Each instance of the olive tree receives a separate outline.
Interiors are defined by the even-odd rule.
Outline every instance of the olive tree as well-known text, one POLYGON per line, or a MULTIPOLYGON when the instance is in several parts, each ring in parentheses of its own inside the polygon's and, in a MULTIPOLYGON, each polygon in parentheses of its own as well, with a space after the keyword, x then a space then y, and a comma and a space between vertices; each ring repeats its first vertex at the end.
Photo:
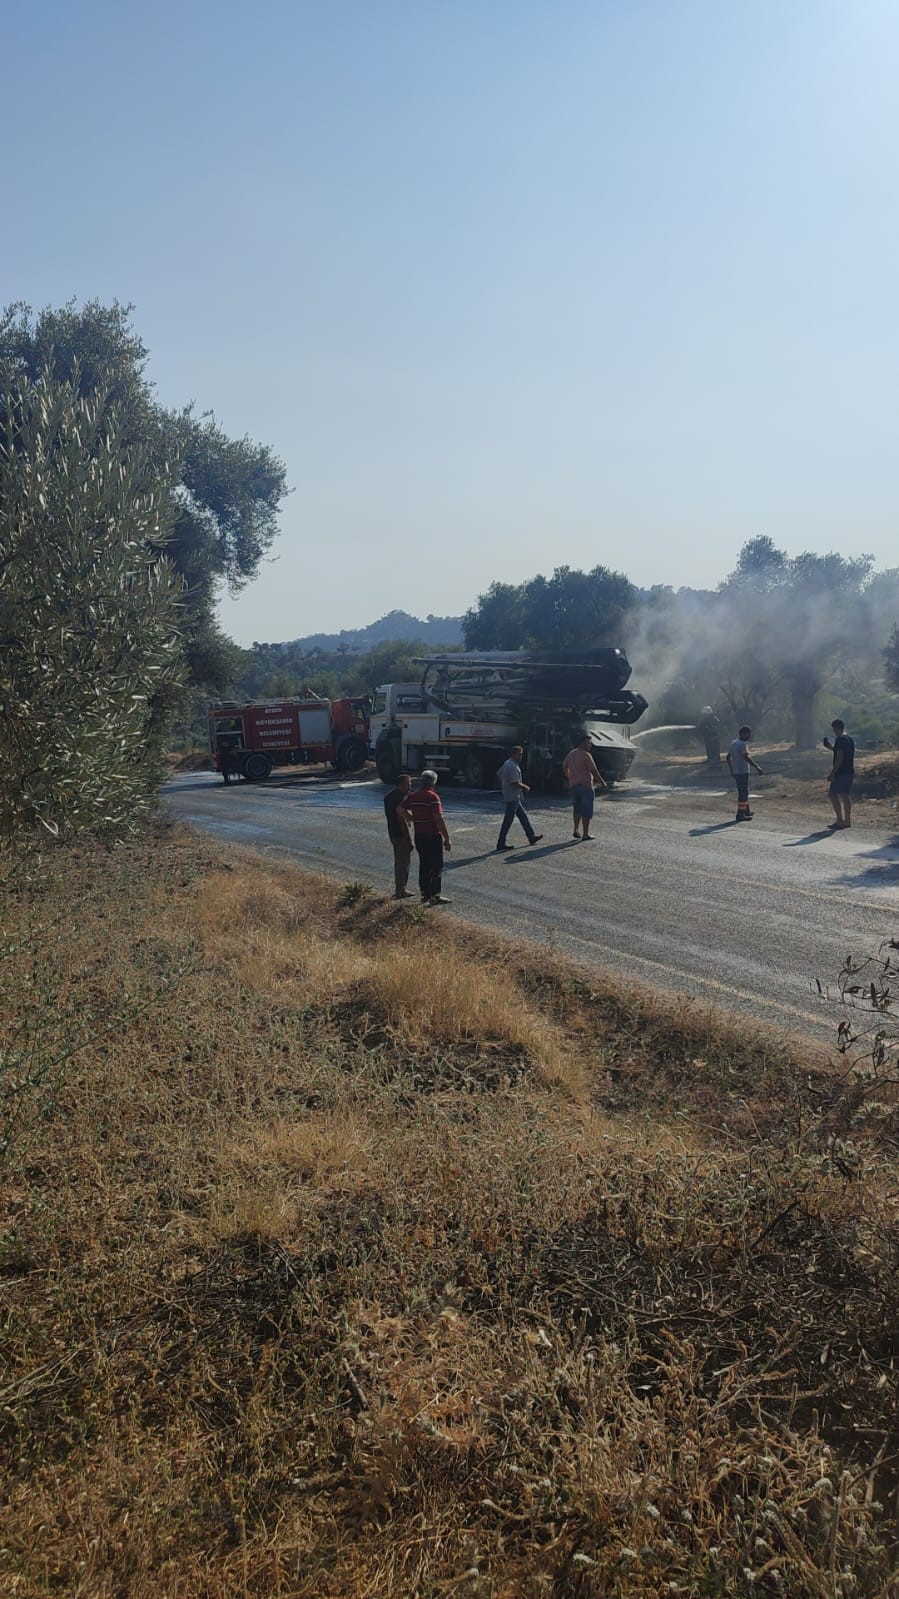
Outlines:
POLYGON ((467 649, 490 650, 513 650, 523 646, 548 651, 585 649, 621 643, 628 615, 637 603, 637 591, 625 576, 599 565, 587 573, 564 566, 556 568, 549 580, 540 574, 520 585, 495 582, 462 619, 465 642, 467 649))
POLYGON ((165 489, 169 499, 167 557, 184 582, 181 640, 190 683, 221 689, 233 680, 240 663, 240 653, 222 631, 216 616, 217 601, 223 585, 235 594, 254 577, 277 535, 279 505, 287 492, 284 465, 269 448, 248 438, 228 438, 209 413, 197 415, 191 405, 176 411, 161 407, 146 372, 149 352, 132 325, 130 306, 72 302, 60 308, 45 308, 35 316, 27 306, 15 303, 0 311, 0 366, 33 381, 44 375, 72 384, 80 396, 94 402, 99 416, 114 412, 122 443, 141 443, 151 464, 177 463, 165 489))
POLYGON ((863 634, 866 624, 864 593, 872 564, 871 556, 845 557, 833 552, 822 555, 804 551, 793 558, 775 547, 771 539, 763 536, 750 541, 741 549, 737 567, 719 588, 718 600, 723 616, 722 636, 727 642, 722 654, 722 677, 741 680, 756 673, 771 686, 779 679, 788 694, 795 733, 795 747, 800 750, 815 748, 814 715, 817 697, 834 666, 847 656, 847 642, 863 634))
POLYGON ((178 692, 182 657, 179 636, 182 583, 164 552, 170 533, 177 464, 154 460, 126 428, 101 376, 83 393, 77 377, 64 381, 48 372, 33 378, 14 365, 0 362, 0 836, 15 836, 29 826, 58 837, 94 828, 120 829, 151 807, 160 774, 160 708, 178 692))

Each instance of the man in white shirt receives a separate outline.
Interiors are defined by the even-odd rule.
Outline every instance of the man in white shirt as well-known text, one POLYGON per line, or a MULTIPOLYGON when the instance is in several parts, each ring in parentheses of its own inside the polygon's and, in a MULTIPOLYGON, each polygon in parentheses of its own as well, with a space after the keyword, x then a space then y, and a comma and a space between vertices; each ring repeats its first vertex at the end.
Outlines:
POLYGON ((752 729, 745 725, 740 727, 738 737, 731 742, 726 758, 727 764, 736 784, 738 801, 735 821, 739 822, 751 820, 754 814, 749 807, 749 780, 750 770, 754 770, 762 776, 762 770, 749 754, 748 741, 752 735, 752 729))
POLYGON ((520 764, 523 753, 523 746, 515 746, 511 751, 510 756, 500 768, 498 774, 505 806, 505 811, 496 848, 497 852, 503 852, 515 847, 507 843, 507 837, 513 821, 517 818, 521 824, 531 845, 542 839, 543 835, 534 832, 530 819, 521 801, 522 795, 529 792, 529 787, 523 782, 520 764))

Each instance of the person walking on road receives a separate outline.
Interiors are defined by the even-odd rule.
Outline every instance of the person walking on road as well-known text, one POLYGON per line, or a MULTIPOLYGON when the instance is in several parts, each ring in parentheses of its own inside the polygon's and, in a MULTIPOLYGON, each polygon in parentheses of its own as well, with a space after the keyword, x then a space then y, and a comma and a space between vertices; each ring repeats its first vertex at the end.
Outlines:
POLYGON ((597 768, 591 752, 591 738, 585 731, 565 758, 562 770, 569 784, 569 790, 573 808, 573 839, 580 839, 583 824, 583 841, 590 841, 593 836, 589 830, 594 812, 594 783, 598 781, 605 790, 608 786, 597 768))
POLYGON ((452 903, 442 893, 442 875, 445 849, 449 852, 451 845, 440 800, 436 792, 437 774, 434 770, 423 770, 417 785, 400 804, 399 810, 413 821, 415 847, 419 857, 419 885, 422 903, 431 905, 452 903))
POLYGON ((837 820, 830 825, 835 831, 851 827, 851 794, 854 778, 854 760, 855 748, 854 741, 845 731, 845 723, 840 719, 835 719, 831 724, 834 735, 833 744, 828 738, 824 738, 824 746, 833 752, 833 761, 828 783, 830 800, 837 820))
POLYGON ((413 843, 410 823, 406 812, 400 809, 410 789, 410 777, 404 773, 398 777, 396 785, 383 799, 388 831, 394 854, 395 890, 394 896, 397 900, 412 896, 407 888, 413 843))
POLYGON ((498 775, 505 804, 505 812, 496 848, 498 853, 515 848, 506 841, 513 821, 517 818, 526 834, 530 845, 537 843, 544 835, 535 833, 527 812, 522 803, 522 796, 529 792, 529 786, 523 782, 520 763, 523 755, 523 746, 517 745, 512 748, 509 758, 499 769, 498 775))
POLYGON ((737 808, 735 820, 739 822, 751 820, 754 814, 749 808, 749 782, 750 770, 754 770, 762 776, 762 770, 748 752, 748 742, 752 735, 752 730, 748 725, 740 726, 738 736, 730 744, 726 758, 727 764, 735 783, 737 791, 737 808))

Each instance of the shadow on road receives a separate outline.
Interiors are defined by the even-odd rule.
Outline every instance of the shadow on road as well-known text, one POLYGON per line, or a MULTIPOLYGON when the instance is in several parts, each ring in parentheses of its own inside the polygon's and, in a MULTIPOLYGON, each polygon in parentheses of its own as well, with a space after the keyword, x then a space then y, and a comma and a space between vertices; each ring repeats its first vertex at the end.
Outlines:
POLYGON ((806 846, 832 838, 837 830, 830 829, 816 831, 797 840, 787 842, 782 847, 789 848, 806 846))
POLYGON ((710 825, 705 827, 690 829, 689 836, 694 837, 702 836, 731 828, 737 825, 736 820, 732 819, 728 821, 710 825))
POLYGON ((486 860, 500 854, 507 864, 515 864, 516 860, 533 859, 552 854, 561 849, 567 849, 574 841, 569 839, 564 841, 550 844, 540 848, 532 847, 527 845, 511 846, 508 851, 498 851, 495 846, 483 852, 465 857, 460 857, 450 854, 445 857, 444 869, 452 869, 486 860))
POLYGON ((517 850, 514 855, 508 857, 506 861, 507 865, 519 864, 529 860, 539 859, 555 853, 561 850, 566 850, 573 846, 575 841, 571 838, 566 840, 546 845, 541 848, 537 848, 526 846, 517 850))
POLYGON ((856 872, 846 872, 832 881, 851 886, 865 888, 895 888, 899 883, 899 835, 879 846, 854 857, 859 863, 861 869, 856 872))

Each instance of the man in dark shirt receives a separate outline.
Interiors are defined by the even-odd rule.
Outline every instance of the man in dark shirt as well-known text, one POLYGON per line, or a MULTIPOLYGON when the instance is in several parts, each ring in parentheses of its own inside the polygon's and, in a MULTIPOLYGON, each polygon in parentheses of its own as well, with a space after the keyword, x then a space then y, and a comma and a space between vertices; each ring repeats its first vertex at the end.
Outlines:
POLYGON ((402 802, 401 811, 411 817, 414 827, 415 847, 419 856, 419 884, 422 902, 429 905, 451 903, 441 892, 444 850, 451 847, 441 804, 436 792, 437 774, 434 770, 424 770, 416 786, 402 802))
POLYGON ((397 780, 396 787, 385 796, 384 803, 388 832, 394 851, 395 885, 395 899, 414 897, 407 891, 407 886, 412 849, 412 837, 406 813, 400 808, 410 790, 410 777, 402 773, 397 780))
POLYGON ((712 706, 708 705, 703 708, 697 727, 702 737, 705 746, 707 762, 720 770, 721 750, 720 722, 712 706))
POLYGON ((854 777, 854 756, 855 748, 853 739, 845 733, 845 726, 842 720, 836 719, 831 723, 834 736, 833 743, 825 737, 824 746, 833 751, 833 763, 829 778, 829 796, 837 819, 830 825, 835 831, 851 827, 851 793, 854 777))

